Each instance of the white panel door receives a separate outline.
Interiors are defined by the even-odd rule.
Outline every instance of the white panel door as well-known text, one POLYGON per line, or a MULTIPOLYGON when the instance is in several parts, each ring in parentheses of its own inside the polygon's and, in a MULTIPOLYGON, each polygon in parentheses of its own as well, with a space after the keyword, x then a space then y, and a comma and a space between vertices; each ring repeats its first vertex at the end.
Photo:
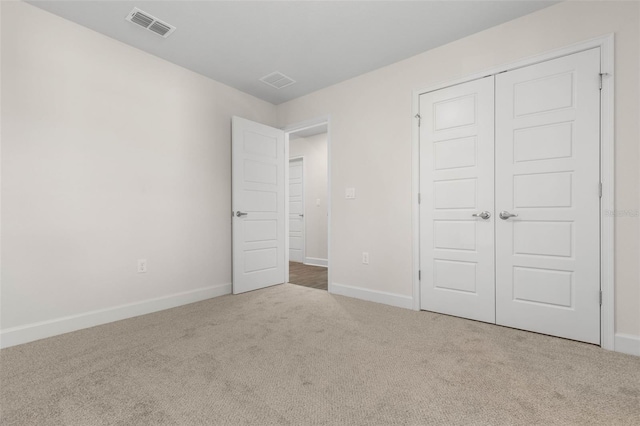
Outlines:
POLYGON ((233 254, 233 293, 237 294, 285 282, 285 171, 286 163, 283 131, 234 116, 232 122, 232 207, 233 211, 232 228, 233 254))
POLYGON ((487 322, 495 322, 494 232, 494 78, 489 77, 420 95, 421 126, 420 131, 420 227, 421 309, 459 316, 487 322))
POLYGON ((496 219, 496 319, 498 324, 592 343, 600 343, 599 194, 599 92, 600 53, 598 48, 500 74, 496 78, 496 214, 503 211, 517 216, 496 219))
POLYGON ((304 219, 304 169, 303 158, 289 161, 289 256, 289 260, 302 263, 304 260, 305 236, 304 219))

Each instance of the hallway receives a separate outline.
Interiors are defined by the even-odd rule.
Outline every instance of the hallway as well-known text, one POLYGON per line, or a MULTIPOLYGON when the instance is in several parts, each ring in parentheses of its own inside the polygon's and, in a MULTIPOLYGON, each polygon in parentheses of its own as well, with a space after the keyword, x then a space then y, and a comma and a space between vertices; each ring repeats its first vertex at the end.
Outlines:
POLYGON ((289 262, 290 272, 290 277, 289 281, 290 283, 306 287, 324 290, 328 290, 328 273, 327 275, 328 268, 316 266, 306 265, 302 263, 294 262, 289 262))

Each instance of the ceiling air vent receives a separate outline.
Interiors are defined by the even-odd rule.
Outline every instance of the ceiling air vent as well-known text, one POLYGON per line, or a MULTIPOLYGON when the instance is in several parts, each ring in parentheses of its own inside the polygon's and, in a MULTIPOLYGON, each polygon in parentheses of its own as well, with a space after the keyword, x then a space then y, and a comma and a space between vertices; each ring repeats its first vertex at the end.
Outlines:
POLYGON ((296 83, 296 81, 285 75, 279 72, 274 72, 259 79, 262 82, 277 89, 281 89, 296 83))
POLYGON ((169 36, 177 28, 159 20, 151 15, 136 8, 134 8, 125 19, 165 38, 169 36))

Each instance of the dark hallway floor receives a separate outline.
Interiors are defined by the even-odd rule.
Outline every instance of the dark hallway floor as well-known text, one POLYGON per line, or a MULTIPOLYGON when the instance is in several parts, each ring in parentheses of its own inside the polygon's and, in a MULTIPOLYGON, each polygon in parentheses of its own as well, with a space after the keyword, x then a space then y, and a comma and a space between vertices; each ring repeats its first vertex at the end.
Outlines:
POLYGON ((290 277, 289 281, 290 283, 306 287, 324 290, 328 290, 328 273, 327 275, 328 268, 324 267, 306 265, 302 263, 294 262, 289 262, 290 272, 290 277))

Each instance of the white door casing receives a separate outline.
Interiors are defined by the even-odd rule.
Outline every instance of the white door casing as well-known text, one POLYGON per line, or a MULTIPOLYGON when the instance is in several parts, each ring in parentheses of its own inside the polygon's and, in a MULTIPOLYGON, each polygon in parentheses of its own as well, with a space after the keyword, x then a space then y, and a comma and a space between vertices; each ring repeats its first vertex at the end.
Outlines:
POLYGON ((459 316, 487 322, 495 322, 494 231, 494 78, 488 77, 420 95, 419 105, 421 118, 420 135, 420 229, 421 309, 459 316), (491 215, 486 219, 479 217, 484 211, 491 215))
POLYGON ((599 89, 600 49, 597 48, 496 75, 496 216, 503 210, 519 216, 503 220, 496 217, 496 319, 498 324, 593 343, 600 344, 600 246, 599 143, 600 94, 599 89))
POLYGON ((237 294, 285 282, 285 262, 286 258, 285 243, 285 169, 286 165, 284 131, 237 117, 232 118, 232 193, 233 293, 237 294))
POLYGON ((289 161, 289 261, 303 263, 305 255, 305 234, 304 211, 304 158, 297 158, 289 161))

